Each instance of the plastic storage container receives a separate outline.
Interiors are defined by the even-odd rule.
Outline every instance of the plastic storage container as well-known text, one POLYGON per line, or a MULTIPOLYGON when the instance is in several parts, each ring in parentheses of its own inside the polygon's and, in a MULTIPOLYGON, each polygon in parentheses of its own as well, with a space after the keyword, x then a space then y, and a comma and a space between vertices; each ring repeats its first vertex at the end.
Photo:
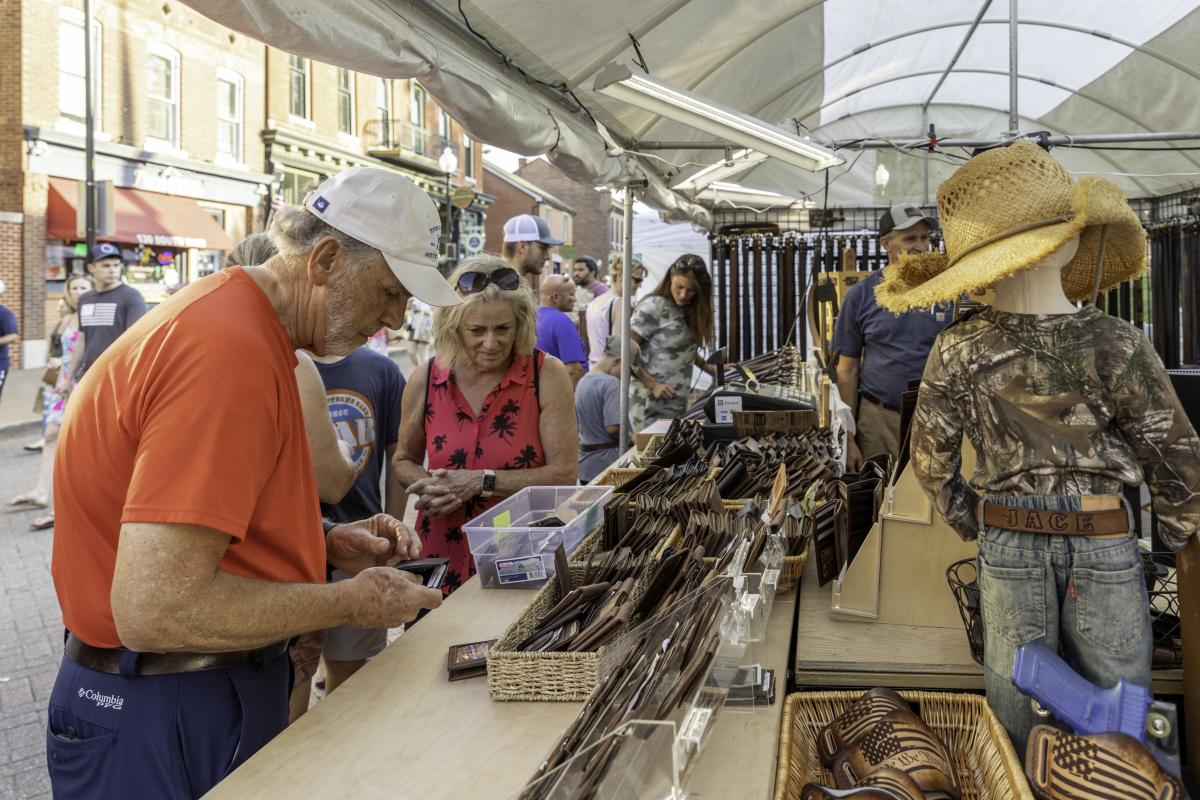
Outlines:
POLYGON ((561 543, 569 555, 601 521, 604 502, 614 489, 610 486, 577 486, 573 487, 530 487, 522 490, 465 524, 464 529, 483 588, 539 588, 555 575, 554 552, 561 543), (552 516, 559 516, 566 524, 558 526, 539 526, 532 524, 552 516))

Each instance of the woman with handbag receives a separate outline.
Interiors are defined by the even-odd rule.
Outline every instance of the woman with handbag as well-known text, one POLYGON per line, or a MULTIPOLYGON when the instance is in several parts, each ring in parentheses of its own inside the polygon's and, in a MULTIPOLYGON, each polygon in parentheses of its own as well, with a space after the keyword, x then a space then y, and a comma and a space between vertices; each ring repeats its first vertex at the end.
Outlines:
POLYGON ((30 491, 16 496, 7 504, 11 511, 38 508, 51 508, 51 512, 33 520, 30 527, 34 530, 53 528, 54 518, 51 503, 55 446, 59 429, 62 423, 67 398, 67 375, 80 338, 80 331, 76 311, 79 298, 92 288, 91 279, 85 276, 73 276, 67 283, 64 299, 68 307, 68 312, 60 322, 55 332, 61 345, 61 359, 56 371, 57 376, 50 376, 50 368, 42 379, 48 384, 46 378, 54 377, 54 386, 43 386, 44 408, 44 443, 36 484, 30 491))

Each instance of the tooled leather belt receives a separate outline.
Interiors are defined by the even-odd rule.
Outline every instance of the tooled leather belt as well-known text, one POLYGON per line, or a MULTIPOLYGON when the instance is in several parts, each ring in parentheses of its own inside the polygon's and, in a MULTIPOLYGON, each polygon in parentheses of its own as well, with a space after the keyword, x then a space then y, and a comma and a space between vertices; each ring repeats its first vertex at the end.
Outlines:
POLYGON ((1105 510, 1072 512, 1014 507, 984 501, 983 523, 988 526, 1019 532, 1053 535, 1069 535, 1092 536, 1123 534, 1129 531, 1128 515, 1124 508, 1105 510))
MULTIPOLYGON (((259 649, 229 652, 199 653, 182 652, 164 653, 137 653, 136 672, 140 675, 162 675, 231 668, 254 664, 262 664, 286 653, 289 642, 284 640, 259 649)), ((93 670, 110 674, 121 674, 120 663, 125 650, 94 647, 85 643, 72 633, 68 635, 65 648, 68 656, 80 665, 93 670)))

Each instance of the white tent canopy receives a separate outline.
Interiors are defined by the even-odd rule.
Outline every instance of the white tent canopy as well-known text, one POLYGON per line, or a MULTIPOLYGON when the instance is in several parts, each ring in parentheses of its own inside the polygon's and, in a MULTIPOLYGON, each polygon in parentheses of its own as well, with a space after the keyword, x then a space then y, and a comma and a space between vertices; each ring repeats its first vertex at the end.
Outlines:
MULTIPOLYGON (((862 205, 923 197, 927 161, 923 149, 857 150, 853 143, 864 138, 917 139, 933 124, 939 138, 989 138, 1009 130, 1010 3, 1003 0, 753 0, 617 0, 549 3, 544 0, 463 0, 460 8, 458 0, 335 0, 185 0, 200 12, 281 49, 386 77, 414 77, 478 139, 524 155, 546 154, 574 176, 605 183, 639 171, 650 183, 641 196, 668 218, 708 225, 711 217, 696 201, 669 190, 671 183, 720 157, 719 151, 674 149, 637 157, 617 157, 602 129, 620 143, 708 141, 706 134, 593 93, 593 77, 609 62, 635 63, 634 37, 652 75, 772 123, 809 135, 815 142, 841 142, 847 163, 829 174, 829 204, 862 205), (561 92, 536 85, 513 67, 546 84, 568 88, 592 118, 561 92)), ((1198 0, 1088 2, 1084 0, 1018 0, 1017 55, 1019 131, 1070 135, 1200 130, 1200 13, 1198 0)), ((1108 174, 1133 198, 1157 195, 1194 186, 1200 172, 1200 144, 1185 142, 1060 148, 1054 154, 1074 172, 1108 174)), ((798 197, 821 192, 827 177, 769 160, 736 178, 743 185, 798 197)), ((929 195, 962 158, 960 151, 928 156, 929 195)))

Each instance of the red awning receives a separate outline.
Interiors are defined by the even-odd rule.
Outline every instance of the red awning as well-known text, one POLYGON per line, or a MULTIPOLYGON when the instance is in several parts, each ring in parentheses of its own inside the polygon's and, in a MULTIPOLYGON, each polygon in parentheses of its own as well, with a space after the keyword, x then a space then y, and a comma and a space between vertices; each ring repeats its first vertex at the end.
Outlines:
MULTIPOLYGON (((115 188, 115 235, 96 237, 101 240, 165 247, 211 249, 227 251, 235 245, 222 227, 191 198, 163 194, 128 188, 115 188)), ((49 183, 47 218, 47 239, 76 240, 76 208, 78 197, 78 181, 51 177, 49 183)))

